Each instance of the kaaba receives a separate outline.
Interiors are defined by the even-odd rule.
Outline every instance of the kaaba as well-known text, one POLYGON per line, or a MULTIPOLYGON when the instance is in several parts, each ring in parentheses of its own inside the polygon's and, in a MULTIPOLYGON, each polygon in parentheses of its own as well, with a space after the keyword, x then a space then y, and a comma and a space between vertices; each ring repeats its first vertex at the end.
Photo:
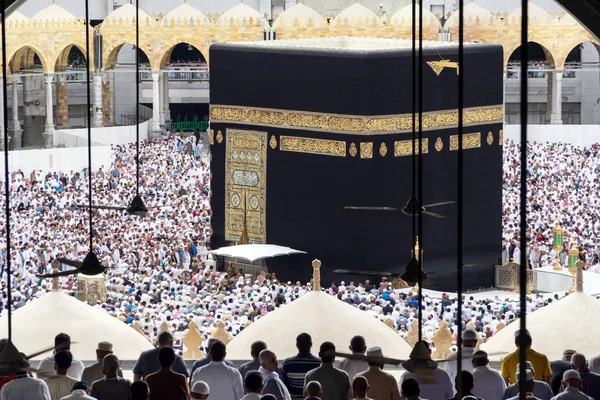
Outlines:
MULTIPOLYGON (((502 224, 503 51, 501 45, 464 44, 464 65, 458 65, 458 44, 450 42, 424 42, 422 64, 416 68, 415 77, 422 71, 422 143, 413 154, 413 109, 413 68, 411 40, 336 37, 219 44, 211 45, 210 112, 212 235, 211 246, 217 248, 238 242, 245 230, 251 242, 283 245, 306 251, 308 255, 270 259, 267 266, 282 280, 310 280, 310 260, 320 258, 323 284, 343 280, 362 281, 365 277, 336 275, 333 270, 402 271, 410 259, 413 246, 412 217, 399 212, 351 211, 345 206, 379 206, 402 207, 412 195, 413 156, 422 162, 422 204, 456 202, 458 170, 458 77, 464 77, 463 182, 463 245, 465 290, 494 286, 494 266, 501 252, 502 224)), ((457 203, 429 209, 447 218, 423 215, 421 243, 424 270, 430 274, 425 287, 440 290, 453 290, 456 284, 457 228, 457 203)))

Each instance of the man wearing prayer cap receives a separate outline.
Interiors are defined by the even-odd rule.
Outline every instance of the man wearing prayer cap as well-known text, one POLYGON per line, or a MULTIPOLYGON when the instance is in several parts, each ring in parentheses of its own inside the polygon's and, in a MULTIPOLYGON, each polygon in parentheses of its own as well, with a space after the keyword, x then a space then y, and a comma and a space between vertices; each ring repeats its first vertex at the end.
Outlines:
POLYGON ((517 382, 516 385, 518 389, 518 394, 516 396, 508 398, 508 400, 520 400, 520 393, 525 392, 527 400, 541 400, 533 394, 534 382, 534 374, 532 370, 528 368, 526 368, 523 373, 525 374, 526 386, 521 388, 519 383, 521 379, 521 370, 516 374, 516 378, 517 382))
POLYGON ((563 378, 562 383, 565 390, 561 393, 553 398, 557 400, 593 400, 593 398, 581 392, 582 379, 578 371, 574 370, 568 370, 563 374, 563 378))
POLYGON ((552 372, 547 356, 541 353, 537 352, 531 348, 532 342, 532 338, 528 330, 517 330, 515 333, 515 344, 518 349, 503 359, 501 365, 501 373, 507 384, 507 385, 516 383, 516 379, 515 374, 516 368, 519 363, 519 355, 521 350, 527 351, 526 352, 526 359, 532 363, 534 370, 536 380, 540 380, 550 384, 552 372), (521 340, 524 340, 526 348, 522 350, 520 347, 521 340))
MULTIPOLYGON (((533 390, 533 394, 538 398, 542 400, 550 400, 554 395, 548 383, 534 379, 533 390)), ((505 392, 504 399, 512 397, 517 396, 519 392, 516 383, 507 387, 505 392)), ((530 361, 526 361, 526 368, 530 370, 535 375, 535 371, 530 361)), ((520 368, 520 364, 518 364, 516 370, 516 375, 518 375, 520 368)))
POLYGON ((407 371, 402 377, 403 381, 410 378, 415 379, 419 384, 422 396, 426 399, 449 399, 453 397, 454 393, 454 386, 447 372, 438 367, 438 363, 432 360, 428 344, 424 341, 418 341, 415 345, 408 360, 402 363, 403 368, 407 371))
MULTIPOLYGON (((366 371, 358 373, 356 377, 362 376, 367 380, 370 387, 369 393, 369 397, 375 400, 400 400, 400 395, 397 383, 394 377, 390 374, 383 371, 383 363, 379 360, 374 359, 374 360, 368 362, 369 367, 366 371)), ((383 353, 381 347, 369 347, 366 353, 367 357, 379 358, 383 358, 383 353)))
MULTIPOLYGON (((90 365, 84 369, 82 376, 82 381, 89 382, 90 384, 100 379, 104 379, 103 366, 103 361, 105 356, 114 352, 112 350, 113 344, 108 342, 104 341, 98 343, 96 351, 97 361, 96 363, 90 365)), ((122 372, 119 367, 119 376, 122 377, 122 372)))
POLYGON ((191 398, 194 399, 204 399, 202 400, 208 399, 209 393, 210 393, 210 389, 208 384, 202 381, 198 381, 193 384, 193 385, 191 389, 191 398))
POLYGON ((551 386, 552 390, 555 395, 560 392, 562 379, 564 372, 571 369, 571 358, 573 354, 578 353, 574 350, 564 350, 561 360, 551 362, 552 377, 551 378, 551 386))
MULTIPOLYGON (((470 329, 466 329, 461 334, 463 346, 462 357, 462 367, 463 371, 473 372, 473 370, 471 361, 478 339, 476 331, 470 329)), ((458 353, 456 352, 449 355, 447 362, 445 364, 445 369, 452 381, 457 377, 457 359, 458 353)))

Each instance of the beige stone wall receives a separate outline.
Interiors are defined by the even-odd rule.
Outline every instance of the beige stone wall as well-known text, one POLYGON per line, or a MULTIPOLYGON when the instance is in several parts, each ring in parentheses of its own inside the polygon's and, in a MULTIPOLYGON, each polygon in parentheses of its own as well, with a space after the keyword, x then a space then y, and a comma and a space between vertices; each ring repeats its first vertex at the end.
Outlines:
MULTIPOLYGON (((212 44, 228 42, 263 40, 263 30, 259 21, 240 20, 221 23, 219 15, 208 15, 208 21, 164 21, 162 15, 154 15, 140 24, 140 46, 150 60, 152 71, 158 71, 167 64, 173 48, 180 43, 187 43, 197 48, 209 63, 209 48, 212 44)), ((93 30, 81 20, 72 19, 60 21, 42 21, 10 22, 7 27, 7 53, 11 71, 33 66, 34 53, 40 57, 45 74, 66 69, 68 52, 75 45, 85 54, 85 28, 90 29, 90 39, 93 40, 93 30)), ((385 21, 377 20, 329 22, 325 19, 317 27, 311 20, 302 25, 296 21, 284 24, 277 29, 277 39, 289 39, 313 37, 352 36, 359 37, 411 39, 412 31, 410 21, 397 21, 388 17, 385 21)), ((560 70, 564 68, 566 58, 570 51, 578 45, 589 41, 600 49, 600 43, 582 26, 569 16, 555 14, 550 16, 547 21, 530 21, 530 41, 538 43, 546 50, 550 63, 560 70)), ((509 20, 507 15, 496 15, 488 21, 473 20, 469 18, 465 23, 465 40, 499 44, 503 46, 505 53, 505 67, 511 54, 520 44, 520 17, 509 20)), ((120 20, 105 20, 100 29, 104 39, 103 60, 105 70, 116 64, 118 52, 123 45, 135 43, 135 19, 120 20)), ((438 28, 433 21, 429 21, 424 28, 424 40, 438 40, 438 28)), ((457 26, 450 29, 451 39, 458 38, 457 26)))

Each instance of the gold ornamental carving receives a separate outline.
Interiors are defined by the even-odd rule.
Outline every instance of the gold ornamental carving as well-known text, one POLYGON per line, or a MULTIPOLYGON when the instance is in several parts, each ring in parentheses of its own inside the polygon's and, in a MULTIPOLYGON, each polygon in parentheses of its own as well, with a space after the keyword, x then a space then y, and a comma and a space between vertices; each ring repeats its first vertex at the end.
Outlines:
POLYGON ((503 146, 503 130, 500 130, 499 135, 499 145, 502 146, 503 146))
POLYGON ((373 143, 371 142, 361 142, 360 145, 360 158, 363 159, 369 159, 373 158, 373 143))
POLYGON ((209 130, 209 145, 214 145, 214 130, 210 129, 212 130, 209 130))
POLYGON ((275 150, 277 147, 278 143, 276 138, 275 135, 272 135, 270 139, 269 144, 271 148, 271 149, 275 150))
POLYGON ((435 146, 436 151, 440 152, 443 149, 444 145, 442 140, 439 136, 436 141, 435 146))
POLYGON ((387 145, 386 146, 385 142, 382 142, 380 146, 379 152, 382 157, 384 157, 386 156, 388 152, 387 145))
POLYGON ((216 137, 218 143, 221 144, 223 140, 223 135, 221 131, 219 130, 216 137))
POLYGON ((449 60, 442 60, 438 61, 434 61, 428 62, 427 63, 432 69, 437 76, 440 76, 444 69, 447 68, 456 69, 456 74, 459 75, 459 66, 458 62, 453 62, 449 60))
POLYGON ((491 131, 489 132, 488 133, 486 141, 488 145, 492 145, 494 141, 493 133, 491 131))
MULTIPOLYGON (((413 155, 413 140, 406 140, 404 141, 396 141, 394 144, 394 156, 397 157, 405 156, 409 156, 413 155)), ((427 154, 429 149, 429 138, 423 138, 421 145, 421 150, 423 154, 427 154)), ((416 140, 415 145, 415 154, 420 154, 418 140, 416 140)))
MULTIPOLYGON (((481 148, 481 132, 465 134, 463 136, 463 142, 462 144, 463 150, 477 148, 481 148)), ((458 142, 459 136, 457 135, 450 135, 450 151, 454 151, 458 150, 459 146, 458 142)))
POLYGON ((226 140, 225 181, 225 240, 239 242, 244 231, 244 220, 246 230, 250 243, 266 243, 266 182, 268 138, 266 132, 244 130, 228 129, 226 140))
MULTIPOLYGON (((392 115, 374 116, 349 115, 263 108, 223 105, 210 105, 211 122, 220 123, 232 123, 291 129, 296 129, 353 135, 380 135, 412 132, 413 113, 392 115)), ((463 120, 464 126, 490 125, 503 122, 504 114, 502 105, 496 105, 468 108, 464 109, 463 120)), ((458 109, 449 109, 422 113, 423 131, 428 131, 453 128, 458 125, 458 109)))
POLYGON ((289 136, 280 136, 280 151, 296 152, 331 156, 344 157, 346 156, 346 143, 343 141, 339 141, 289 136))
POLYGON ((357 145, 356 147, 355 143, 351 143, 350 147, 349 148, 349 154, 353 157, 354 157, 358 154, 357 145))

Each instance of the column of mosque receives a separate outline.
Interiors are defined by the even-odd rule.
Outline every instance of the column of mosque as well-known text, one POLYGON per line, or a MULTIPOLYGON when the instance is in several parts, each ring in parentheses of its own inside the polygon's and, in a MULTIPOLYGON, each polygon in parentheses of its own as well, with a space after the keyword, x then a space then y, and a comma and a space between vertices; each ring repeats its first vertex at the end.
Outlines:
POLYGON ((4 136, 6 132, 4 125, 4 98, 3 94, 4 86, 4 80, 1 76, 0 79, 0 149, 4 151, 4 136))
POLYGON ((102 127, 103 125, 104 114, 103 109, 103 83, 102 74, 99 70, 94 74, 93 79, 93 117, 92 121, 93 127, 102 127))
POLYGON ((153 98, 153 111, 152 126, 151 130, 153 137, 157 137, 161 131, 160 124, 159 99, 159 78, 160 72, 152 72, 152 82, 153 84, 152 88, 153 98))
POLYGON ((19 76, 13 74, 12 87, 12 149, 20 149, 22 146, 22 131, 19 119, 19 108, 18 85, 19 76))
POLYGON ((552 74, 552 83, 553 87, 552 92, 552 105, 551 124, 563 124, 562 113, 562 85, 563 71, 554 71, 552 74))
POLYGON ((44 76, 46 87, 46 122, 45 126, 44 137, 45 147, 48 148, 52 147, 55 127, 54 127, 53 104, 52 84, 53 82, 54 74, 46 74, 44 76))
POLYGON ((165 124, 164 107, 164 75, 161 73, 159 73, 159 113, 160 125, 162 128, 165 124))
POLYGON ((56 125, 60 127, 69 127, 68 99, 68 86, 66 78, 64 74, 58 74, 56 81, 56 110, 57 118, 56 125))
POLYGON ((171 121, 170 107, 169 86, 169 77, 168 72, 164 72, 163 81, 163 109, 165 124, 169 124, 171 121))

